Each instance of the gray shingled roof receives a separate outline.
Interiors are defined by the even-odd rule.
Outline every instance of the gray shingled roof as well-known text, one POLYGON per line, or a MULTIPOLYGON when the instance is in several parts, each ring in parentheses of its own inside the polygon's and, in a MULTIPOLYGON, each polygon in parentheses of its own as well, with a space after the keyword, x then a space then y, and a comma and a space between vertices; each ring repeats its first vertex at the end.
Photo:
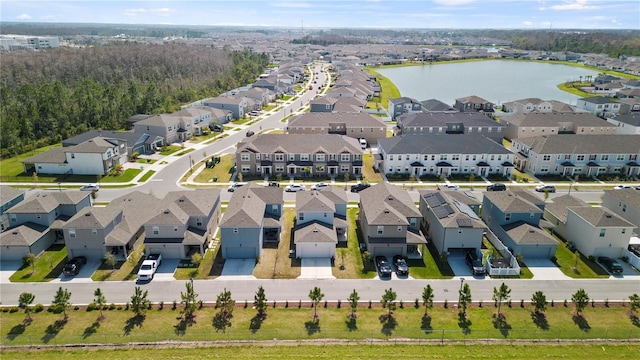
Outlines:
POLYGON ((49 213, 61 205, 76 205, 89 196, 90 196, 90 192, 68 190, 70 191, 54 192, 40 192, 27 198, 6 211, 6 213, 22 213, 24 214, 49 213))
POLYGON ((95 138, 100 137, 108 139, 114 139, 123 140, 127 142, 128 146, 133 146, 145 134, 136 133, 132 131, 119 131, 97 130, 90 130, 78 135, 71 138, 66 139, 62 141, 63 146, 68 146, 77 145, 84 142, 95 138))
POLYGON ((634 227, 636 226, 614 213, 605 208, 601 207, 581 206, 583 207, 572 207, 569 209, 595 227, 634 227))
POLYGON ((436 99, 429 99, 420 102, 422 106, 426 111, 441 112, 447 111, 448 112, 457 112, 458 110, 454 108, 454 107, 436 99))
POLYGON ((636 209, 640 209, 640 191, 635 190, 631 189, 627 189, 615 190, 611 189, 609 190, 604 190, 605 194, 621 201, 636 209))
POLYGON ((116 217, 123 209, 119 207, 111 206, 104 207, 86 207, 82 209, 60 228, 75 229, 75 228, 82 229, 87 229, 91 228, 102 229, 106 228, 116 217))
POLYGON ((261 153, 274 153, 278 150, 282 150, 286 153, 293 153, 297 154, 304 153, 311 154, 321 149, 323 149, 329 153, 333 153, 338 154, 345 150, 357 154, 362 154, 362 149, 357 139, 343 135, 327 134, 316 134, 311 136, 307 134, 261 134, 242 141, 237 144, 237 152, 241 152, 245 150, 261 153))
POLYGON ((37 154, 22 161, 22 163, 29 163, 27 164, 36 163, 64 163, 66 160, 65 153, 67 150, 67 148, 58 147, 54 147, 47 151, 39 154, 37 154))
POLYGON ((30 246, 43 236, 48 227, 33 223, 28 222, 26 223, 0 233, 0 246, 30 246))
POLYGON ((610 123, 590 113, 567 113, 549 112, 545 113, 531 112, 524 114, 518 114, 503 118, 504 122, 519 126, 534 127, 557 126, 562 122, 570 122, 575 124, 575 126, 598 127, 616 127, 616 125, 610 123))
POLYGON ((468 206, 468 201, 474 204, 478 200, 473 200, 457 191, 423 190, 419 192, 421 197, 429 198, 428 197, 438 194, 442 194, 443 198, 453 211, 453 214, 438 219, 438 220, 444 228, 459 228, 460 226, 458 222, 459 219, 464 219, 469 220, 472 228, 486 228, 487 226, 479 218, 473 218, 461 211, 461 207, 466 211, 473 211, 468 206), (464 201, 456 200, 459 198, 463 199, 464 201))
POLYGON ((169 192, 163 199, 162 203, 174 203, 188 215, 191 216, 207 216, 213 207, 218 203, 220 195, 220 189, 197 189, 193 191, 181 191, 169 192))
POLYGON ((570 135, 548 135, 543 136, 519 139, 517 141, 531 148, 534 153, 541 154, 640 154, 640 135, 606 135, 592 136, 570 135))
POLYGON ((564 195, 555 197, 550 201, 545 204, 545 210, 563 222, 566 222, 568 210, 568 207, 572 207, 589 206, 587 203, 573 196, 569 195, 564 195))
POLYGON ((235 190, 229 202, 226 210, 219 226, 222 227, 261 227, 265 215, 265 207, 269 204, 283 204, 283 192, 282 188, 276 187, 264 187, 251 183, 235 190))
POLYGON ((170 114, 158 114, 136 122, 136 124, 146 125, 151 126, 166 126, 173 125, 179 123, 179 116, 174 116, 170 114))
POLYGON ((296 192, 296 212, 328 212, 335 213, 336 208, 335 203, 326 197, 323 192, 313 190, 309 191, 296 192))
POLYGON ((594 96, 592 97, 587 97, 579 99, 579 100, 595 104, 609 104, 616 103, 616 101, 610 98, 608 98, 601 96, 594 96))
POLYGON ((368 225, 408 225, 407 218, 414 217, 422 217, 418 209, 417 209, 408 193, 404 189, 388 183, 382 182, 360 192, 360 205, 364 211, 368 225))
POLYGON ((502 227, 515 243, 523 245, 530 244, 555 244, 559 243, 553 237, 543 230, 521 221, 510 224, 504 225, 502 227))
POLYGON ((428 134, 420 135, 408 134, 378 140, 379 148, 383 150, 386 154, 488 154, 512 154, 510 151, 494 141, 480 134, 428 134))
POLYGON ((517 195, 509 189, 505 191, 484 192, 484 196, 488 198, 494 205, 504 213, 519 213, 542 212, 542 210, 525 198, 517 195))
POLYGON ((294 244, 303 243, 337 243, 337 235, 335 230, 332 226, 316 221, 306 223, 295 229, 294 234, 294 244))
POLYGON ((296 127, 313 127, 328 126, 333 123, 345 123, 347 127, 386 127, 386 124, 378 118, 363 112, 311 112, 298 115, 290 119, 288 125, 289 128, 296 127))
POLYGON ((10 186, 4 185, 0 185, 0 204, 6 204, 20 195, 25 193, 25 190, 16 188, 10 186))
POLYGON ((476 127, 480 126, 489 127, 505 127, 506 125, 495 121, 483 114, 478 112, 463 113, 463 112, 446 113, 442 112, 430 112, 428 113, 421 112, 417 113, 407 113, 402 115, 398 118, 404 127, 425 127, 434 126, 432 127, 445 126, 451 123, 462 123, 467 127, 476 127))
POLYGON ((640 126, 640 113, 635 112, 631 112, 631 113, 616 116, 613 120, 615 120, 629 125, 636 126, 640 126))

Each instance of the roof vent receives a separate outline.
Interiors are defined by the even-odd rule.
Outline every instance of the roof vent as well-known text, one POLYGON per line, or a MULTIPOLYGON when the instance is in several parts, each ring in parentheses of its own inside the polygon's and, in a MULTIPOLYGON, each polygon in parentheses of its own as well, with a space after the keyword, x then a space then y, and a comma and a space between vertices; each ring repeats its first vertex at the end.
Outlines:
POLYGON ((184 201, 185 200, 181 198, 180 200, 179 198, 179 202, 183 203, 184 201))
POLYGON ((90 213, 86 213, 85 212, 84 216, 88 217, 92 215, 90 213))
POLYGON ((613 217, 612 216, 611 214, 606 214, 605 217, 609 219, 613 217))
POLYGON ((17 231, 13 231, 12 234, 14 235, 18 235, 18 232, 17 231))
POLYGON ((385 215, 386 214, 390 213, 390 210, 385 208, 384 211, 385 215))
POLYGON ((164 210, 163 214, 164 213, 165 214, 169 214, 169 210, 168 209, 164 210))
POLYGON ((390 200, 394 200, 395 199, 391 196, 390 196, 386 199, 390 200))
POLYGON ((318 232, 318 229, 313 229, 313 232, 316 233, 318 232))

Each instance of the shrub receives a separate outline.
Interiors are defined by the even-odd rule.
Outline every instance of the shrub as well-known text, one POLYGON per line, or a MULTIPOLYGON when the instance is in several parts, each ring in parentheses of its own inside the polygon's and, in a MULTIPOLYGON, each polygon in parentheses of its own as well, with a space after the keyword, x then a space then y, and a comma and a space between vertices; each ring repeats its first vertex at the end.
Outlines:
POLYGON ((298 305, 299 310, 301 307, 301 300, 299 300, 298 305))
POLYGON ((414 301, 414 308, 418 309, 420 306, 420 302, 418 298, 417 297, 414 301))
POLYGON ((203 308, 204 304, 203 300, 199 300, 198 303, 198 308, 201 309, 203 308))
POLYGON ((113 303, 111 303, 108 308, 108 310, 114 310, 116 309, 116 305, 113 303))
POLYGON ((163 310, 164 306, 164 301, 160 301, 158 305, 158 310, 163 310))
POLYGON ((19 311, 19 308, 16 306, 12 307, 11 307, 9 311, 10 313, 14 313, 19 311))
POLYGON ((565 307, 569 306, 568 305, 567 299, 565 299, 563 305, 565 307))
POLYGON ((520 307, 523 308, 524 308, 524 301, 522 298, 520 301, 520 307))
POLYGON ((479 306, 481 309, 483 305, 483 301, 481 299, 479 302, 479 306))
POLYGON ((368 302, 368 308, 371 309, 372 307, 372 302, 370 299, 368 302))
POLYGON ((288 308, 289 307, 289 303, 287 299, 285 302, 285 308, 288 308))
POLYGON ((75 311, 76 309, 76 311, 80 309, 80 307, 79 306, 75 306, 74 309, 75 311))
POLYGON ((445 299, 444 304, 444 308, 448 308, 448 301, 449 300, 445 299))
POLYGON ((177 302, 175 299, 172 303, 172 310, 176 310, 177 308, 177 302))
POLYGON ((341 300, 338 300, 337 303, 337 308, 341 308, 341 300))
POLYGON ((44 309, 44 305, 42 304, 36 304, 34 307, 33 311, 36 313, 42 312, 44 309))
POLYGON ((88 304, 86 311, 89 312, 94 311, 96 308, 96 304, 93 302, 92 302, 88 304))
POLYGON ((404 308, 404 304, 403 300, 400 300, 399 302, 399 306, 401 309, 404 308))

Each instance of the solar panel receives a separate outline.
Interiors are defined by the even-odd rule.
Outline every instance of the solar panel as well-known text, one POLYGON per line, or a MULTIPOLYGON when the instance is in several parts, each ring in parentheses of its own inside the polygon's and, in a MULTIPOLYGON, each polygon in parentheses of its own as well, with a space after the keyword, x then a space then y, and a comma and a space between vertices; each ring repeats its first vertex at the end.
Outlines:
POLYGON ((432 208, 436 207, 441 205, 442 203, 439 199, 439 198, 434 195, 435 196, 429 196, 425 197, 425 199, 428 205, 432 208))
POLYGON ((439 218, 437 219, 442 219, 448 217, 449 215, 448 211, 443 207, 442 206, 438 206, 434 208, 431 209, 435 212, 433 213, 439 218))
POLYGON ((459 227, 472 227, 472 223, 470 219, 464 218, 457 218, 456 221, 459 227))
POLYGON ((453 202, 460 212, 465 214, 470 217, 470 218, 475 220, 479 220, 479 218, 475 212, 466 204, 460 202, 456 200, 453 201, 453 202))
POLYGON ((445 203, 442 207, 446 210, 449 215, 452 214, 456 213, 455 212, 451 206, 452 205, 446 204, 445 203))

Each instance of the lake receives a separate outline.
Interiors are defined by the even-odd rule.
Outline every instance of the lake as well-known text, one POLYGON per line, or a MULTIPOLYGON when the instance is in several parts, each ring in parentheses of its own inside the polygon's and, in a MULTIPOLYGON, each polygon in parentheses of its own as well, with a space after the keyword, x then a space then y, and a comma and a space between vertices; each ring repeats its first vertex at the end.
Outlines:
POLYGON ((578 96, 559 90, 556 85, 569 81, 577 81, 589 75, 597 76, 598 72, 584 68, 552 63, 521 61, 493 60, 455 63, 442 63, 430 65, 375 69, 381 74, 389 78, 398 88, 402 96, 412 98, 421 101, 434 98, 451 105, 455 104, 455 99, 468 96, 475 95, 498 105, 510 101, 527 98, 539 98, 545 100, 556 100, 575 105, 578 96))

